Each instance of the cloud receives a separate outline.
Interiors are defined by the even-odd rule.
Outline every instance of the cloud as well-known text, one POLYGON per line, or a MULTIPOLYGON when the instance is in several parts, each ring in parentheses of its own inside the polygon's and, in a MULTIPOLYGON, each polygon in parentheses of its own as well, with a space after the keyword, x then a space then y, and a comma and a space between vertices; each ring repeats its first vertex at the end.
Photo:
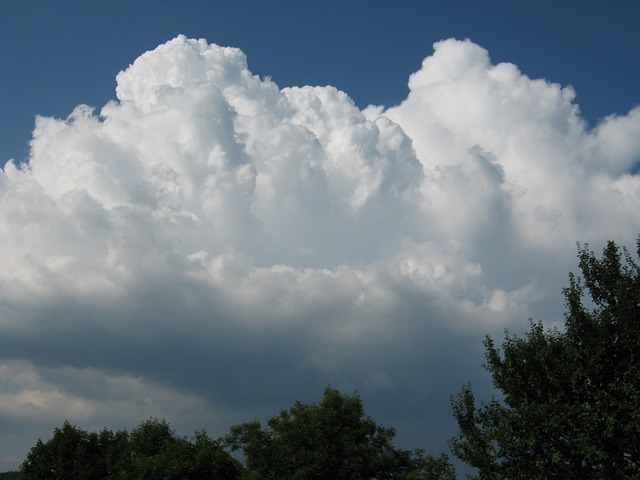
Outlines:
POLYGON ((143 419, 149 410, 160 412, 179 412, 184 416, 199 414, 206 409, 205 403, 199 398, 177 393, 129 375, 115 375, 89 368, 79 369, 67 366, 53 367, 38 367, 26 361, 12 361, 0 365, 0 370, 4 383, 4 390, 0 397, 1 401, 0 414, 6 422, 23 422, 32 423, 43 420, 48 421, 48 416, 52 415, 58 418, 74 418, 78 421, 92 420, 99 429, 101 421, 116 422, 122 425, 140 421, 140 414, 143 419))
MULTIPOLYGON (((463 214, 480 210, 480 220, 487 225, 485 216, 490 215, 495 221, 499 211, 506 215, 511 236, 528 245, 556 248, 558 241, 569 242, 586 237, 601 243, 608 235, 618 238, 628 236, 617 213, 622 210, 633 218, 638 199, 638 179, 629 173, 640 155, 637 138, 639 109, 634 109, 625 117, 608 117, 595 130, 589 131, 574 102, 575 94, 572 88, 528 78, 511 64, 492 65, 487 51, 469 41, 445 40, 434 45, 435 53, 424 60, 421 70, 412 75, 409 82, 410 94, 402 104, 386 111, 385 115, 400 125, 412 139, 418 158, 434 180, 428 184, 434 191, 427 201, 437 194, 445 205, 460 203, 455 190, 465 190, 461 215, 454 215, 449 230, 475 240, 473 235, 483 231, 463 214), (446 181, 454 175, 453 186, 443 191, 442 178, 446 181), (466 176, 469 184, 462 184, 466 176)), ((437 203, 433 215, 443 215, 443 205, 437 203)))
POLYGON ((597 248, 610 238, 626 244, 634 240, 639 219, 640 108, 589 129, 582 119, 572 88, 529 78, 511 64, 492 64, 488 52, 469 41, 443 40, 410 78, 408 98, 398 106, 357 108, 347 94, 329 86, 283 88, 250 72, 243 52, 180 36, 141 56, 117 77, 117 98, 98 111, 78 105, 67 119, 37 118, 28 165, 6 164, 0 176, 0 279, 1 417, 32 426, 11 455, 19 458, 34 440, 27 435, 45 436, 66 418, 83 425, 131 426, 151 415, 165 417, 179 429, 210 428, 216 436, 231 424, 274 413, 294 400, 315 401, 326 382, 349 391, 360 389, 378 421, 397 426, 407 447, 446 449, 446 438, 453 434, 448 397, 469 379, 487 387, 481 371, 483 334, 525 329, 530 315, 556 324, 562 317, 561 289, 575 264, 575 241, 587 241, 597 248))

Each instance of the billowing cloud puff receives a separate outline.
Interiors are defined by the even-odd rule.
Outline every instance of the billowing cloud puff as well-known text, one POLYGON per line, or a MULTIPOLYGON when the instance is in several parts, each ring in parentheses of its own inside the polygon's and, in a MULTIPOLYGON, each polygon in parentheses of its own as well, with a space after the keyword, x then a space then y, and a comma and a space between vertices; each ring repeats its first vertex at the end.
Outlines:
MULTIPOLYGON (((573 89, 526 77, 513 64, 492 65, 487 52, 473 43, 448 40, 436 43, 434 55, 424 60, 421 70, 410 77, 410 95, 400 106, 389 109, 385 114, 400 125, 411 138, 419 159, 433 178, 429 186, 439 193, 445 193, 446 204, 455 202, 440 186, 452 177, 467 177, 474 186, 465 189, 468 204, 477 203, 484 219, 484 206, 495 216, 496 207, 502 208, 509 221, 510 235, 529 245, 545 245, 556 249, 559 240, 573 242, 580 237, 600 241, 608 236, 623 237, 628 234, 622 218, 637 219, 638 179, 630 173, 640 158, 640 143, 636 140, 640 110, 636 108, 623 118, 609 117, 593 131, 589 131, 579 112, 573 89)), ((451 227, 464 234, 473 234, 483 230, 462 215, 455 215, 451 227)), ((437 205, 433 214, 442 215, 444 209, 437 205)), ((463 211, 470 213, 473 208, 465 207, 463 211)))
POLYGON ((589 241, 596 249, 608 239, 630 243, 640 222, 640 108, 623 117, 610 117, 591 130, 581 118, 572 88, 529 78, 511 64, 493 65, 486 51, 469 41, 443 40, 410 78, 408 98, 398 106, 357 108, 347 94, 330 87, 283 88, 250 72, 243 52, 180 36, 143 55, 117 77, 116 99, 99 110, 78 105, 67 119, 37 118, 28 165, 6 164, 0 176, 0 341, 3 354, 0 416, 6 424, 27 421, 40 436, 65 418, 88 425, 134 423, 151 415, 163 416, 180 428, 221 427, 275 411, 296 399, 315 400, 326 382, 348 391, 360 389, 384 422, 407 428, 407 446, 446 448, 446 438, 453 433, 447 402, 462 382, 478 377, 482 335, 526 327, 529 315, 555 323, 562 318, 561 288, 574 265, 575 241, 589 241))

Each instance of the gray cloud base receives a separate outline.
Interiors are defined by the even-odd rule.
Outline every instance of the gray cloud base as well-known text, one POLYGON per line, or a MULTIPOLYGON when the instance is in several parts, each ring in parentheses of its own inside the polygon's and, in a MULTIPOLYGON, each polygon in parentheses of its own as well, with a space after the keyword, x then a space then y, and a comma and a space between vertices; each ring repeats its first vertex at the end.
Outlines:
POLYGON ((469 379, 487 390, 487 380, 481 369, 483 334, 525 329, 530 315, 556 325, 562 318, 561 289, 575 264, 575 241, 588 241, 596 249, 610 238, 626 244, 634 240, 640 220, 640 178, 635 174, 640 153, 640 109, 606 119, 590 131, 580 116, 572 88, 526 77, 512 64, 493 65, 486 51, 469 41, 445 40, 434 45, 434 52, 410 78, 408 99, 396 107, 358 109, 346 94, 331 87, 284 88, 250 73, 243 52, 180 36, 143 55, 117 77, 117 98, 99 111, 79 105, 67 119, 37 118, 28 165, 6 164, 0 176, 0 284, 1 401, 0 468, 13 468, 39 435, 45 437, 65 419, 89 428, 132 426, 152 415, 166 418, 184 434, 205 426, 216 436, 232 424, 275 413, 296 399, 314 401, 328 382, 347 391, 359 389, 376 420, 396 426, 406 446, 444 450, 453 429, 448 397, 469 379))

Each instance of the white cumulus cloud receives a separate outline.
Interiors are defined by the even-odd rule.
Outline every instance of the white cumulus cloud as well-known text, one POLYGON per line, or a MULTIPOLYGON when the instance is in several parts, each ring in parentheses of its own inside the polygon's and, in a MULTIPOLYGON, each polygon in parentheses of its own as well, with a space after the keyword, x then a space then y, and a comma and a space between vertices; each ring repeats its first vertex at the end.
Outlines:
MULTIPOLYGON (((27 164, 6 163, 0 175, 0 339, 4 362, 0 368, 0 415, 7 418, 69 420, 89 425, 127 421, 118 412, 163 416, 179 424, 185 408, 195 411, 184 424, 226 425, 246 414, 274 413, 297 398, 314 401, 326 382, 350 391, 357 387, 392 423, 451 433, 447 401, 462 382, 478 377, 483 334, 526 328, 529 315, 557 323, 562 317, 561 291, 570 270, 575 270, 575 241, 590 242, 596 249, 608 239, 632 243, 640 223, 640 109, 605 119, 591 130, 582 118, 572 88, 528 77, 513 64, 493 64, 487 51, 469 41, 441 40, 409 81, 410 94, 399 106, 358 108, 346 93, 329 86, 284 88, 251 72, 242 51, 180 36, 141 56, 117 77, 117 98, 97 111, 81 104, 65 119, 38 117, 27 164), (95 382, 111 386, 97 392, 95 382)), ((446 448, 445 437, 428 444, 446 448)))

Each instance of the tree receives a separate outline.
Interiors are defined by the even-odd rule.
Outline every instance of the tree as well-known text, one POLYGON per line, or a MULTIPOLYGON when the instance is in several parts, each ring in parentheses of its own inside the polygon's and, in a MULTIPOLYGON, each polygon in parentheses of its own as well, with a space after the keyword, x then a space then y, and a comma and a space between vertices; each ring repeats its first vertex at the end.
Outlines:
POLYGON ((20 472, 16 471, 7 471, 9 472, 4 472, 0 473, 0 480, 19 480, 23 478, 22 474, 20 472))
MULTIPOLYGON (((592 479, 640 478, 640 269, 626 249, 621 249, 613 242, 609 242, 599 259, 587 246, 578 246, 578 257, 583 279, 570 273, 570 286, 564 290, 567 307, 564 330, 545 330, 540 322, 532 322, 524 339, 507 333, 500 351, 489 336, 485 340, 487 367, 494 384, 502 396, 476 408, 473 390, 468 384, 452 399, 453 411, 459 427, 459 434, 451 440, 452 452, 463 461, 476 468, 480 479, 592 479), (589 293, 590 303, 585 302, 585 292, 589 293)), ((640 258, 640 236, 637 245, 640 258)))
POLYGON ((245 470, 242 478, 254 480, 303 480, 417 479, 436 478, 451 479, 456 478, 446 456, 437 458, 426 456, 420 451, 413 452, 394 448, 392 441, 395 435, 394 429, 379 426, 364 413, 361 399, 358 395, 346 396, 331 387, 326 387, 321 403, 308 405, 298 401, 288 410, 283 410, 267 422, 268 428, 264 430, 260 422, 254 421, 232 427, 224 441, 232 451, 241 450, 245 460, 245 470))
POLYGON ((128 471, 124 478, 167 479, 173 479, 186 478, 185 473, 189 466, 184 460, 188 457, 189 440, 177 436, 166 421, 160 421, 154 418, 144 422, 131 432, 129 441, 130 457, 130 463, 128 471))
POLYGON ((190 456, 191 478, 198 479, 213 479, 217 480, 232 479, 238 479, 240 475, 241 465, 224 450, 219 441, 214 440, 209 437, 204 430, 195 432, 194 439, 191 447, 192 451, 190 456))
POLYGON ((240 465, 224 451, 219 443, 209 438, 204 431, 196 431, 194 441, 176 436, 167 422, 150 419, 142 424, 130 434, 130 465, 128 475, 121 478, 142 479, 195 479, 223 480, 239 478, 240 465))
POLYGON ((101 478, 105 477, 104 466, 99 454, 98 437, 72 425, 65 421, 61 428, 55 428, 52 439, 45 443, 39 440, 29 453, 21 467, 21 471, 27 479, 90 479, 101 478))
POLYGON ((121 430, 114 432, 105 428, 98 434, 98 443, 101 460, 104 465, 105 479, 114 480, 124 478, 129 470, 130 466, 130 454, 129 435, 126 430, 121 430))
POLYGON ((56 428, 52 439, 46 442, 38 440, 21 466, 22 478, 50 480, 73 479, 99 479, 180 480, 184 479, 235 480, 239 477, 240 464, 223 450, 219 443, 208 437, 204 431, 196 432, 193 440, 177 436, 166 421, 153 418, 142 423, 129 434, 125 431, 113 432, 104 428, 99 434, 87 432, 66 422, 62 428, 56 428))

